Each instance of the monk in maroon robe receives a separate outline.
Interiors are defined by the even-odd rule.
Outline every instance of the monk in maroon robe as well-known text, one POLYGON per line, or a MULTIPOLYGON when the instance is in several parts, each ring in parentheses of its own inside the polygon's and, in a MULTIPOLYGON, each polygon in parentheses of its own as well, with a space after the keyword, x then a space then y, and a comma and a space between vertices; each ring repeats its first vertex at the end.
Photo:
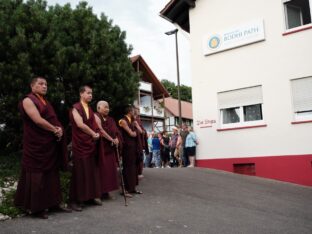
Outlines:
MULTIPOLYGON (((63 136, 63 128, 58 119, 52 106, 44 97, 47 91, 47 82, 45 78, 37 77, 32 80, 31 85, 32 92, 25 97, 19 104, 20 113, 23 120, 23 146, 22 169, 14 201, 16 206, 41 218, 48 218, 47 209, 59 206, 62 201, 59 173, 59 169, 66 169, 67 162, 66 159, 66 143, 63 136)), ((63 209, 65 212, 70 210, 63 209)))
POLYGON ((128 106, 125 112, 126 114, 119 122, 120 129, 122 134, 123 144, 122 152, 123 168, 124 179, 125 183, 125 187, 128 192, 133 193, 142 194, 142 192, 135 189, 138 184, 137 164, 139 160, 138 144, 137 139, 136 127, 137 123, 134 119, 134 109, 132 106, 128 106))
POLYGON ((73 166, 70 190, 69 199, 71 208, 76 211, 82 211, 81 203, 86 201, 93 200, 96 205, 101 205, 100 197, 101 193, 99 177, 99 172, 97 162, 97 144, 100 136, 94 113, 87 103, 90 103, 92 99, 92 89, 88 86, 84 86, 80 88, 80 102, 74 104, 72 109, 70 112, 70 121, 72 125, 72 146, 73 166))
POLYGON ((99 166, 101 186, 102 198, 110 199, 112 198, 109 192, 119 189, 118 179, 117 164, 117 158, 116 151, 119 144, 118 133, 119 131, 116 124, 114 119, 108 116, 110 110, 109 105, 106 101, 99 101, 97 104, 96 122, 97 122, 100 129, 101 136, 100 140, 99 149, 99 166))
POLYGON ((146 132, 146 131, 144 128, 140 119, 140 112, 139 108, 135 108, 135 114, 134 119, 136 120, 135 124, 136 134, 137 132, 138 151, 139 156, 138 154, 139 159, 137 163, 137 170, 138 176, 139 178, 143 178, 143 167, 144 151, 146 150, 148 151, 146 143, 147 143, 146 132))

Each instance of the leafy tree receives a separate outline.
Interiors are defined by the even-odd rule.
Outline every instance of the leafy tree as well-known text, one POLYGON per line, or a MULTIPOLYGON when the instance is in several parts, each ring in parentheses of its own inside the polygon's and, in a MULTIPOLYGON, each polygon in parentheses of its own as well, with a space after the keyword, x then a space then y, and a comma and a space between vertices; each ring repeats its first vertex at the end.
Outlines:
POLYGON ((30 91, 29 82, 34 76, 44 76, 48 82, 48 98, 56 110, 65 127, 68 123, 68 111, 74 102, 79 100, 78 90, 81 85, 86 84, 93 86, 94 103, 102 98, 110 103, 115 115, 119 114, 118 112, 124 104, 132 103, 136 96, 138 85, 138 76, 133 69, 129 58, 132 48, 125 43, 126 33, 117 26, 103 14, 98 18, 86 2, 82 2, 74 9, 68 4, 64 6, 57 5, 48 7, 46 1, 40 0, 1 0, 0 6, 0 124, 5 124, 4 130, 0 130, 1 149, 6 146, 15 146, 21 143, 21 122, 18 112, 17 106, 22 97, 30 91))
MULTIPOLYGON (((165 87, 169 93, 173 98, 178 99, 178 88, 174 82, 169 81, 165 79, 164 79, 160 81, 165 87)), ((184 85, 180 85, 180 94, 181 100, 185 101, 192 102, 192 91, 191 87, 184 85)))

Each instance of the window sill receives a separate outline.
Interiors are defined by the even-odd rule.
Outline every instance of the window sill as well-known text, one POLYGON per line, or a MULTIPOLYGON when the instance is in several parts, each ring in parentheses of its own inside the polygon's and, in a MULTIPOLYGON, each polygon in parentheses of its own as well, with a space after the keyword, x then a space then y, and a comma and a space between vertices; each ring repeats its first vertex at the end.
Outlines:
POLYGON ((312 123, 312 120, 307 120, 303 121, 294 121, 290 123, 292 124, 301 124, 308 123, 312 123))
POLYGON ((305 25, 291 29, 287 30, 282 35, 284 36, 295 33, 307 30, 312 29, 312 24, 309 24, 305 25))
POLYGON ((239 127, 227 128, 220 128, 216 130, 218 131, 223 131, 238 130, 243 129, 256 128, 263 127, 267 127, 267 124, 262 124, 264 125, 260 125, 246 126, 239 127))

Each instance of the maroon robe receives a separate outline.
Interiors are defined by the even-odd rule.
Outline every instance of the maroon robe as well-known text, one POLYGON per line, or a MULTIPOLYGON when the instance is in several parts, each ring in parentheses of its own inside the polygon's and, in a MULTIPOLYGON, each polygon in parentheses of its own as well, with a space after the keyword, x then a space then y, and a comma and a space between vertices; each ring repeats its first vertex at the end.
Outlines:
MULTIPOLYGON (((98 165, 97 164, 97 141, 94 141, 92 137, 81 130, 77 125, 73 117, 72 111, 70 111, 70 120, 72 127, 72 145, 73 167, 70 190, 69 198, 70 202, 81 202, 90 200, 95 198, 99 198, 101 194, 98 165)), ((84 123, 94 131, 99 133, 99 130, 95 118, 94 113, 89 106, 89 118, 88 120, 84 109, 81 103, 79 102, 73 105, 73 106, 78 112, 82 118, 84 123)))
MULTIPOLYGON (((110 141, 103 137, 101 137, 99 147, 99 168, 102 194, 107 193, 114 190, 117 190, 119 186, 118 183, 118 178, 116 154, 116 146, 112 145, 111 141, 110 141)), ((102 127, 106 132, 109 135, 114 139, 118 136, 118 129, 114 120, 114 119, 108 116, 105 119, 98 113, 95 114, 100 118, 102 127)))
MULTIPOLYGON (((59 142, 57 138, 52 132, 45 130, 34 123, 24 110, 22 100, 19 105, 19 108, 23 122, 23 127, 24 131, 23 138, 23 147, 22 170, 17 189, 14 202, 16 206, 28 211, 35 213, 59 205, 62 201, 59 174, 59 169, 65 169, 67 164, 66 155, 66 144, 64 135, 59 142)), ((53 125, 56 126, 62 127, 51 104, 45 100, 47 104, 44 104, 35 94, 31 93, 26 96, 26 97, 30 98, 38 110, 41 117, 53 125)))
MULTIPOLYGON (((125 187, 128 192, 133 192, 135 191, 135 187, 138 183, 137 164, 138 160, 138 156, 137 137, 132 137, 121 127, 120 126, 123 142, 122 154, 123 168, 123 173, 124 177, 125 187)), ((126 115, 123 119, 127 124, 129 128, 133 131, 135 131, 135 128, 132 122, 130 123, 126 115)))
POLYGON ((136 134, 137 132, 137 138, 139 154, 139 162, 137 164, 137 171, 138 175, 142 175, 143 171, 143 158, 144 160, 143 150, 147 149, 146 148, 146 138, 145 140, 146 131, 143 126, 141 121, 139 117, 137 117, 136 120, 141 129, 142 129, 143 133, 140 133, 137 129, 136 134))

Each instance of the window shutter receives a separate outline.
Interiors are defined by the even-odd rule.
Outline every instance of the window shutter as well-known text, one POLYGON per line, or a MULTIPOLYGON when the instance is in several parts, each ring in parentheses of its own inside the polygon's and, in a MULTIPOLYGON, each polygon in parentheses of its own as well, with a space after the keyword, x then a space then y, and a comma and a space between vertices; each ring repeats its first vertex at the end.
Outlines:
POLYGON ((308 78, 304 78, 293 80, 291 81, 293 100, 294 112, 311 111, 312 109, 312 77, 306 77, 308 78))
POLYGON ((259 104, 263 103, 262 92, 262 86, 256 86, 254 87, 246 88, 229 91, 223 92, 218 93, 218 99, 219 109, 223 109, 235 107, 259 104))

